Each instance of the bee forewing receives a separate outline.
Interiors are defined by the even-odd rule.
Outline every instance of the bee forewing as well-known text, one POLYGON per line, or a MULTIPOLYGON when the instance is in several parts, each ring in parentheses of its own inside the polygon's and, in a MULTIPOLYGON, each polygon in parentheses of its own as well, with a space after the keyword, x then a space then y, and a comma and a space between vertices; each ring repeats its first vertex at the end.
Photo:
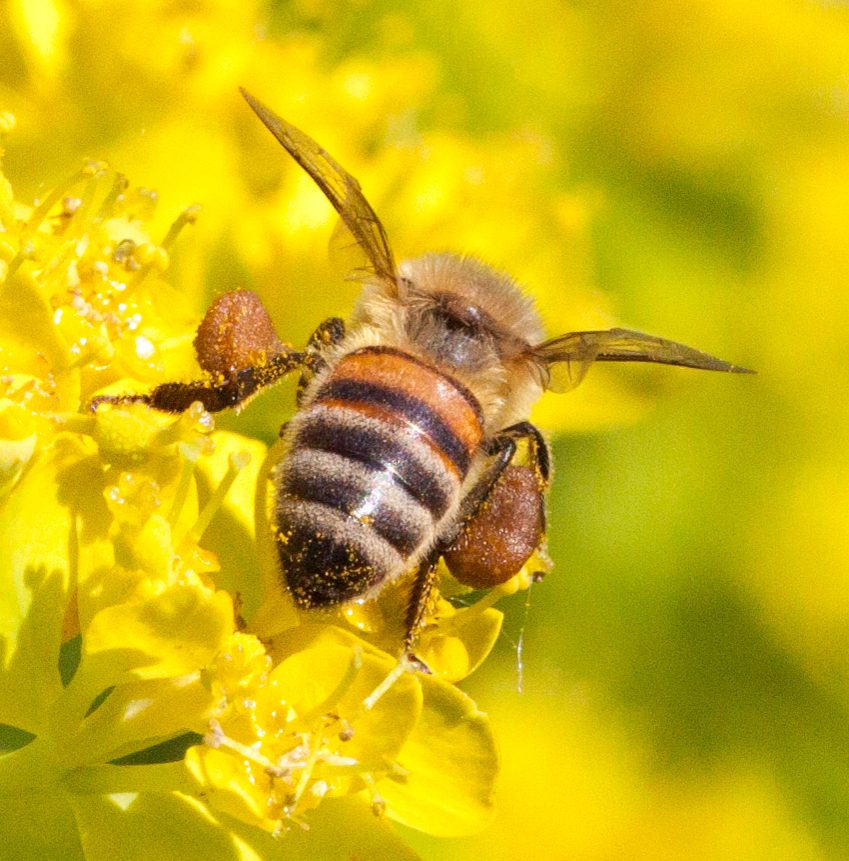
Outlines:
POLYGON ((594 361, 648 362, 708 370, 735 373, 756 373, 750 370, 721 360, 707 353, 677 342, 632 330, 618 328, 605 331, 574 332, 545 342, 533 349, 535 358, 543 365, 547 365, 549 376, 548 389, 557 392, 565 392, 577 387, 594 361))
POLYGON ((608 332, 589 331, 569 333, 547 341, 533 348, 533 355, 547 374, 546 389, 558 393, 566 393, 577 387, 584 378, 592 364, 597 358, 608 332))
POLYGON ((334 271, 347 281, 362 282, 369 276, 375 274, 374 264, 367 254, 362 244, 352 233, 345 221, 340 217, 337 221, 328 244, 329 258, 334 271))
POLYGON ((394 282, 396 270, 393 255, 384 229, 377 216, 364 196, 357 180, 343 168, 320 146, 310 137, 280 117, 240 87, 242 94, 252 109, 280 143, 316 183, 342 218, 344 223, 366 255, 377 276, 394 282))

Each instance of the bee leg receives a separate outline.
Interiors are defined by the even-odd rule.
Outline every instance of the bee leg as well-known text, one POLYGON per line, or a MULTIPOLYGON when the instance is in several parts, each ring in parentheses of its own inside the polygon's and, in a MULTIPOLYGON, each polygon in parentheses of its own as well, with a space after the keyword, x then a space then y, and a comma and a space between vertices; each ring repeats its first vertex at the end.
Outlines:
POLYGON ((503 430, 495 439, 497 440, 504 436, 509 436, 512 440, 528 439, 531 447, 530 456, 534 467, 537 471, 541 480, 547 485, 550 481, 551 475, 551 458, 548 444, 542 434, 536 426, 527 421, 522 421, 503 430))
POLYGON ((438 562, 441 556, 458 582, 480 589, 497 586, 514 576, 544 542, 545 526, 545 496, 550 478, 550 457, 547 443, 538 429, 528 422, 521 422, 503 430, 488 443, 487 450, 493 459, 464 499, 455 528, 441 537, 436 546, 418 567, 408 601, 404 653, 415 658, 412 647, 432 605, 438 580, 438 562), (528 440, 528 465, 512 464, 521 440, 528 440))
POLYGON ((307 387, 314 376, 326 367, 324 352, 330 347, 338 345, 345 338, 345 324, 343 319, 336 317, 331 317, 322 322, 312 334, 308 342, 305 352, 305 359, 301 376, 298 383, 296 394, 296 404, 300 406, 307 387))
POLYGON ((413 651, 413 645, 424 623, 427 613, 431 606, 438 580, 438 563, 441 553, 435 549, 420 564, 417 570, 408 601, 405 625, 404 654, 415 659, 425 671, 429 672, 421 660, 415 657, 413 651))
POLYGON ((193 342, 199 366, 207 373, 206 379, 190 382, 170 382, 159 385, 149 394, 105 395, 94 398, 90 407, 94 411, 100 403, 122 404, 141 403, 167 413, 182 413, 198 400, 210 412, 242 407, 255 395, 305 363, 308 354, 296 351, 279 340, 270 317, 258 295, 248 290, 234 290, 220 295, 212 302, 198 328, 193 342))
POLYGON ((493 460, 464 499, 457 525, 451 532, 441 537, 440 544, 441 553, 451 573, 459 582, 477 589, 491 588, 506 582, 518 573, 536 551, 544 547, 545 533, 545 499, 550 477, 550 458, 547 444, 537 428, 526 421, 500 432, 488 446, 493 460), (518 442, 524 439, 528 441, 528 463, 514 463, 518 442))
POLYGON ((228 377, 187 382, 167 382, 156 387, 148 394, 104 395, 93 398, 90 404, 91 410, 95 411, 100 403, 120 404, 141 403, 163 412, 176 414, 184 412, 195 402, 200 402, 207 411, 215 412, 230 408, 244 406, 254 395, 277 382, 284 376, 303 365, 305 360, 305 353, 290 351, 271 356, 265 363, 245 368, 228 377))
POLYGON ((518 441, 528 439, 530 443, 530 454, 531 466, 538 479, 542 493, 546 489, 550 481, 550 466, 551 460, 548 445, 540 431, 529 422, 523 421, 505 429, 486 443, 487 453, 495 459, 486 467, 477 481, 464 498, 454 529, 441 538, 442 547, 449 546, 463 530, 468 521, 474 518, 484 505, 504 472, 512 462, 516 454, 518 441))

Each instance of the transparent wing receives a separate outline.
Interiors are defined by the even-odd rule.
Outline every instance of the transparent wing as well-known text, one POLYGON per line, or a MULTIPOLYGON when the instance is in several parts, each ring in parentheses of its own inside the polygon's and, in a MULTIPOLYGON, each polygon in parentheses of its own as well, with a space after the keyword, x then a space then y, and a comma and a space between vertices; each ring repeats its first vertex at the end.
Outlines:
POLYGON ((252 109, 280 143, 316 183, 342 218, 345 225, 363 250, 378 276, 394 282, 396 273, 394 258, 384 229, 377 216, 364 196, 357 180, 346 171, 321 147, 310 137, 277 115, 243 89, 239 89, 252 109))
POLYGON ((355 237, 341 216, 337 221, 328 243, 329 258, 334 271, 339 273, 343 279, 347 281, 360 282, 376 272, 373 261, 366 252, 362 242, 355 237))
POLYGON ((677 342, 632 330, 618 328, 605 331, 574 332, 547 341, 533 348, 533 356, 547 374, 547 388, 556 392, 565 392, 577 387, 594 361, 648 362, 732 373, 751 373, 755 372, 721 360, 707 353, 677 342))

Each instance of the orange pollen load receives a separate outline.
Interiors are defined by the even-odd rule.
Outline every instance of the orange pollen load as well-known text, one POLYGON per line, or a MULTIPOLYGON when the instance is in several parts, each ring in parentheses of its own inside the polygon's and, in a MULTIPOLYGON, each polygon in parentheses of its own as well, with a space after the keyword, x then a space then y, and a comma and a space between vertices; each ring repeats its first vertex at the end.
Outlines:
POLYGON ((538 480, 533 467, 510 464, 504 471, 477 515, 470 520, 454 542, 443 554, 446 564, 457 581, 476 589, 492 588, 504 583, 519 572, 544 539, 544 515, 543 498, 538 480))
POLYGON ((237 290, 223 294, 214 300, 197 330, 194 343, 199 363, 204 370, 217 377, 229 377, 246 368, 265 364, 269 358, 285 350, 277 335, 270 317, 256 293, 248 290, 237 290))

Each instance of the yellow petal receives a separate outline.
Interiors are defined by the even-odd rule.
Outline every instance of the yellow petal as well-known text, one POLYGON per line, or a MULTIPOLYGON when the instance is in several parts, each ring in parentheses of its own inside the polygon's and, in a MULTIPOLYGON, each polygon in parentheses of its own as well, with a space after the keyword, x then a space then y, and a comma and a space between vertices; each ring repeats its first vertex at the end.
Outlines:
POLYGON ((91 453, 91 446, 70 438, 62 438, 29 470, 25 478, 0 507, 0 637, 4 642, 4 658, 0 673, 0 721, 35 731, 46 716, 47 706, 61 691, 58 664, 62 625, 69 596, 73 563, 71 553, 76 527, 77 500, 60 478, 91 453))
POLYGON ((493 733, 486 715, 479 711, 472 700, 453 686, 429 676, 420 676, 424 696, 424 705, 419 723, 396 761, 409 773, 405 778, 388 777, 379 783, 378 788, 387 804, 387 814, 397 821, 437 836, 459 836, 477 833, 489 824, 495 814, 494 783, 498 768, 498 757, 493 733))
POLYGON ((133 598, 125 603, 105 608, 93 618, 85 634, 81 672, 88 662, 94 665, 87 672, 95 674, 102 685, 115 684, 128 677, 147 678, 163 678, 185 675, 207 666, 222 646, 225 638, 233 630, 233 610, 231 597, 221 590, 211 594, 198 585, 178 583, 158 591, 150 584, 142 583, 133 598))

